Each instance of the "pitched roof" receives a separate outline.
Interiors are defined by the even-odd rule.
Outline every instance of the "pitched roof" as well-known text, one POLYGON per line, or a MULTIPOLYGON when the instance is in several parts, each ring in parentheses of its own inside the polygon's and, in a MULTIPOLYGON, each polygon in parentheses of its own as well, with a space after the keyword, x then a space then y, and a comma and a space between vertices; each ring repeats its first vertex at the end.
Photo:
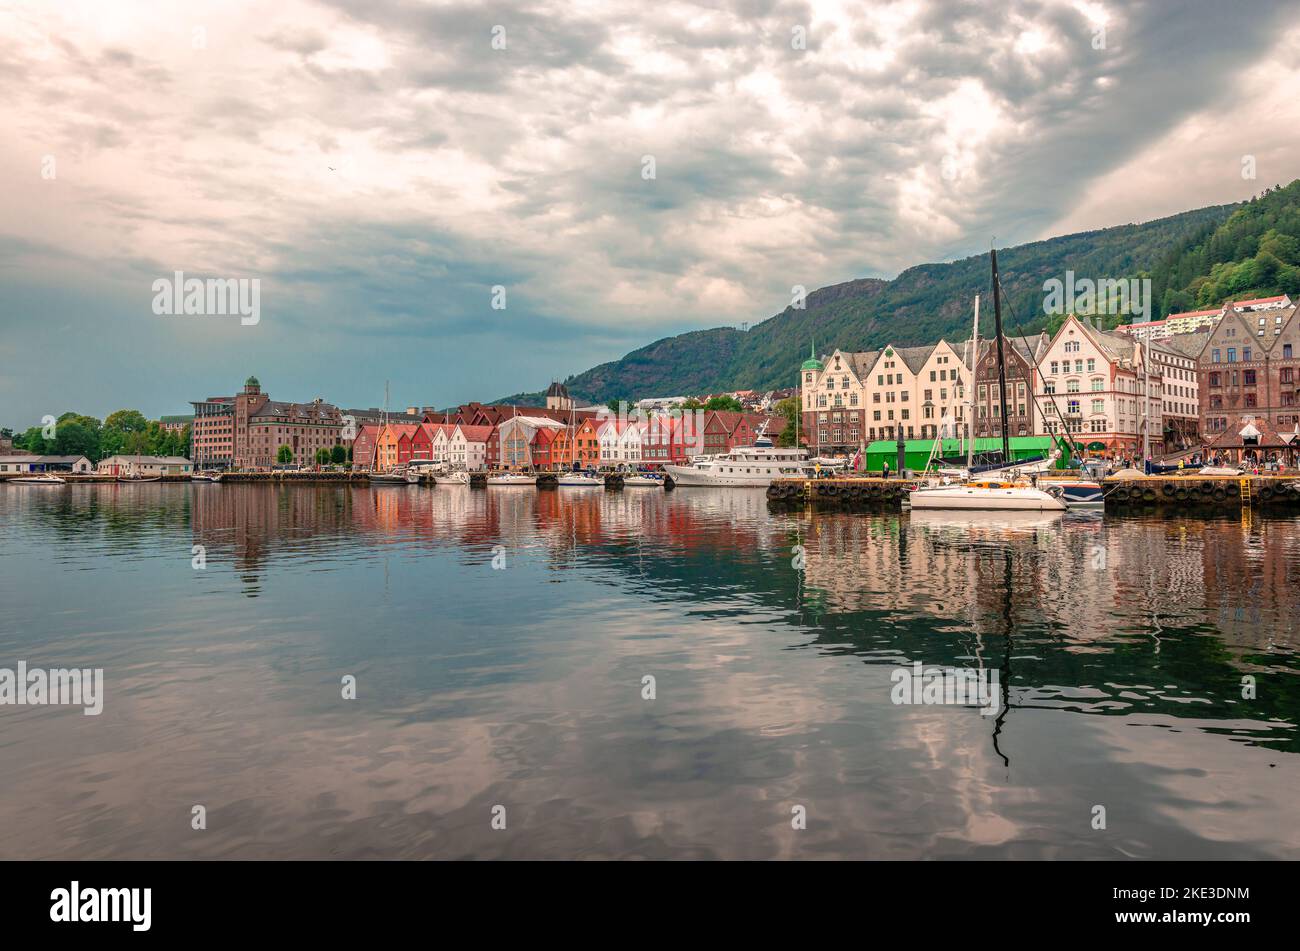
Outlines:
POLYGON ((1153 350, 1170 350, 1182 356, 1198 358, 1211 337, 1212 333, 1208 329, 1193 333, 1181 334, 1175 334, 1161 340, 1150 342, 1153 350))
POLYGON ((486 442, 495 427, 484 425, 462 425, 457 427, 468 442, 486 442))

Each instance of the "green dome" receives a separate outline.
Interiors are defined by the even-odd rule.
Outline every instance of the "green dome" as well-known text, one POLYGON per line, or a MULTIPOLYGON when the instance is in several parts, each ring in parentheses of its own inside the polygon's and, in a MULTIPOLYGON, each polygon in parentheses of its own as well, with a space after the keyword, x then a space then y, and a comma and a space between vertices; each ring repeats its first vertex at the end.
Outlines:
POLYGON ((824 369, 823 363, 817 359, 815 352, 815 343, 810 348, 810 358, 802 364, 801 370, 813 370, 820 371, 824 369))
POLYGON ((245 386, 256 386, 260 385, 258 379, 254 376, 250 376, 246 381, 245 386))

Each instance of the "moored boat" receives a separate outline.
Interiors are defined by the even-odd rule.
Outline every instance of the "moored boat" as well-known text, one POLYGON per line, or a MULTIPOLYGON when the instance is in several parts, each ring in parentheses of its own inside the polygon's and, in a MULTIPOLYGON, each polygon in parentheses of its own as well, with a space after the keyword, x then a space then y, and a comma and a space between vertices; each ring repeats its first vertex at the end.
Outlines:
POLYGON ((600 475, 588 472, 571 471, 558 474, 557 485, 561 487, 604 487, 604 478, 600 475))
POLYGON ((199 472, 195 472, 191 474, 191 482, 204 482, 213 483, 220 482, 222 475, 221 471, 213 470, 206 470, 199 472))
POLYGON ((384 473, 370 473, 368 477, 371 486, 396 486, 417 484, 419 480, 419 475, 400 467, 384 473))
POLYGON ((22 485, 67 485, 66 480, 60 477, 47 474, 33 475, 19 477, 6 480, 10 483, 22 485))
POLYGON ((933 509, 1063 511, 1067 508, 1066 502, 1058 495, 1026 484, 990 480, 919 487, 910 493, 909 499, 912 509, 933 509))
POLYGON ((523 473, 511 472, 503 472, 487 476, 486 482, 487 486, 536 486, 536 476, 523 473))
POLYGON ((127 483, 132 484, 143 483, 162 482, 162 475, 127 474, 128 475, 118 475, 115 480, 120 483, 127 483))
POLYGON ((729 453, 707 457, 696 457, 689 466, 665 465, 664 470, 677 486, 750 487, 766 488, 777 478, 811 477, 813 469, 807 458, 807 450, 796 448, 776 448, 769 437, 759 435, 753 446, 737 448, 729 453))
POLYGON ((664 478, 644 473, 635 473, 623 475, 623 485, 626 487, 651 487, 664 488, 664 478))

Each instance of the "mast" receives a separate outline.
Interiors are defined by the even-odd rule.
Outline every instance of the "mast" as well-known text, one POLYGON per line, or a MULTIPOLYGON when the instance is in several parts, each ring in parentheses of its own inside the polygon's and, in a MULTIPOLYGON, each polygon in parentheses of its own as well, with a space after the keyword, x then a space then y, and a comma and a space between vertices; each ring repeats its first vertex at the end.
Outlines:
POLYGON ((1150 457, 1149 418, 1150 402, 1148 361, 1149 351, 1145 342, 1138 341, 1136 345, 1140 348, 1140 355, 1142 359, 1143 369, 1142 397, 1143 403, 1143 471, 1148 471, 1147 464, 1150 457))
POLYGON ((973 449, 975 437, 975 416, 976 412, 975 401, 976 385, 978 378, 979 344, 979 307, 980 299, 977 293, 974 303, 974 312, 972 336, 972 379, 968 394, 967 405, 968 411, 963 432, 967 448, 967 474, 969 475, 973 462, 973 449))
POLYGON ((995 315, 995 334, 997 355, 1001 420, 1000 418, 1003 449, 1003 464, 1008 465, 1011 461, 1009 446, 1009 435, 1007 421, 1006 379, 1003 334, 1001 315, 998 269, 995 249, 991 249, 991 261, 995 315))

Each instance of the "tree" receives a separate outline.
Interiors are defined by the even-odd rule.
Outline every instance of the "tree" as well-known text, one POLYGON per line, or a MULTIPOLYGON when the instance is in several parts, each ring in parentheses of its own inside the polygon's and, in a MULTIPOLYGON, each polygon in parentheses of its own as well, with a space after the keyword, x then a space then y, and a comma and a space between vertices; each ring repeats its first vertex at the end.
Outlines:
POLYGON ((786 425, 779 435, 777 442, 780 447, 795 447, 796 433, 796 420, 801 410, 798 396, 792 396, 779 401, 775 408, 777 413, 786 419, 786 425))
POLYGON ((124 433, 145 431, 148 427, 148 422, 141 412, 134 410, 127 410, 123 409, 110 414, 104 421, 104 427, 115 429, 124 433))
POLYGON ((292 449, 287 445, 281 445, 277 451, 277 462, 282 465, 286 465, 292 462, 294 457, 292 449))
POLYGON ((332 464, 341 465, 348 461, 348 451, 343 445, 335 445, 330 453, 332 464))
POLYGON ((79 422, 59 423, 56 429, 56 436, 53 442, 53 454, 85 456, 92 461, 98 461, 99 445, 98 432, 79 422))
POLYGON ((322 466, 330 464, 331 454, 329 448, 321 447, 316 450, 315 457, 317 465, 322 466))
POLYGON ((704 405, 704 409, 712 411, 720 411, 743 412, 744 408, 740 401, 731 396, 717 396, 708 400, 704 405))

